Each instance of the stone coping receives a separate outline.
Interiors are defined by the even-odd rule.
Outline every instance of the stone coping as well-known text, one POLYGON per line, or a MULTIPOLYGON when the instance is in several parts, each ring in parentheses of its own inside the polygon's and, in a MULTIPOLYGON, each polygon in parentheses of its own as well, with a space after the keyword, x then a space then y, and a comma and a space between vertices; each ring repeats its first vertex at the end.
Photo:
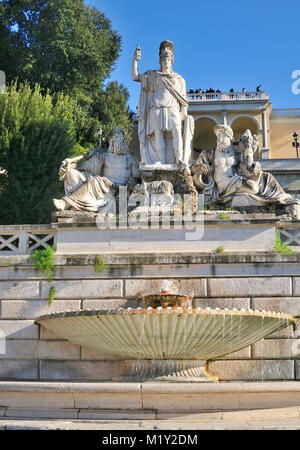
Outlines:
MULTIPOLYGON (((208 225, 220 225, 229 224, 240 225, 265 224, 269 223, 272 224, 276 223, 277 226, 284 227, 288 226, 293 227, 300 227, 300 220, 286 220, 286 216, 276 216, 273 214, 265 213, 245 214, 239 213, 236 211, 232 212, 228 211, 206 211, 204 223, 208 225), (218 216, 222 213, 229 216, 231 215, 230 219, 219 219, 218 216)), ((95 221, 67 223, 60 223, 54 222, 50 224, 22 224, 0 225, 0 232, 11 233, 15 231, 26 231, 30 232, 34 231, 53 232, 55 229, 60 228, 88 227, 95 228, 96 226, 95 221)))
POLYGON ((300 228, 300 220, 285 221, 283 220, 275 224, 278 226, 276 227, 285 228, 300 228))
MULTIPOLYGON (((221 254, 210 252, 203 252, 203 253, 188 251, 184 251, 180 253, 164 250, 164 252, 154 251, 153 252, 137 251, 130 252, 126 251, 112 251, 102 252, 101 256, 105 257, 106 263, 111 266, 140 265, 153 265, 158 264, 162 265, 177 264, 239 264, 243 263, 250 264, 265 264, 300 263, 300 253, 288 254, 278 253, 274 251, 255 251, 251 252, 227 251, 221 254)), ((66 255, 62 254, 55 257, 55 266, 83 266, 94 265, 97 254, 78 254, 66 255)), ((29 258, 29 255, 20 255, 0 256, 0 267, 22 267, 26 266, 30 267, 34 266, 34 262, 29 258)))
MULTIPOLYGON (((240 213, 236 211, 205 211, 203 223, 201 220, 200 224, 204 223, 205 226, 245 226, 260 225, 264 226, 268 225, 273 226, 275 225, 280 226, 283 224, 299 225, 300 221, 294 220, 289 220, 288 215, 278 216, 272 213, 240 213), (224 214, 227 218, 223 219, 219 218, 220 214, 224 214)), ((9 234, 16 232, 31 232, 52 233, 60 229, 72 229, 77 228, 94 229, 98 228, 96 221, 96 217, 65 217, 66 222, 53 222, 50 224, 44 224, 0 225, 0 233, 9 234)), ((126 228, 117 222, 113 227, 108 227, 98 231, 114 230, 125 231, 130 230, 132 231, 144 229, 149 229, 150 220, 139 223, 139 228, 132 228, 128 225, 126 228)), ((184 224, 175 222, 175 224, 171 215, 171 228, 177 228, 180 224, 183 228, 197 225, 195 217, 192 221, 186 221, 184 224)), ((160 223, 156 229, 165 229, 160 223)))
POLYGON ((10 225, 0 225, 0 233, 2 232, 6 232, 11 234, 15 231, 26 231, 30 232, 34 231, 38 231, 42 232, 47 231, 52 232, 52 228, 51 224, 14 224, 10 225))
POLYGON ((249 382, 229 382, 207 383, 179 383, 157 382, 148 381, 139 383, 135 382, 52 382, 8 381, 0 381, 0 392, 57 392, 70 393, 74 392, 85 393, 157 393, 167 394, 169 393, 180 394, 188 394, 199 393, 208 394, 212 393, 216 394, 229 393, 270 393, 293 392, 300 392, 300 385, 299 381, 275 381, 249 382))
POLYGON ((288 158, 290 159, 285 158, 279 159, 280 158, 274 159, 276 158, 272 159, 263 160, 259 160, 264 171, 270 171, 270 172, 279 174, 280 173, 284 174, 299 173, 300 171, 300 160, 296 158, 288 158))
MULTIPOLYGON (((259 225, 266 226, 268 225, 273 226, 281 224, 284 221, 289 222, 286 215, 280 217, 273 214, 263 214, 259 213, 255 214, 232 214, 232 218, 225 210, 215 215, 217 216, 213 218, 213 214, 204 215, 204 220, 200 222, 200 224, 204 223, 205 226, 213 226, 217 227, 222 226, 246 226, 259 225), (220 214, 224 214, 229 218, 222 219, 218 218, 220 214)), ((53 222, 51 225, 52 230, 82 228, 89 229, 99 229, 99 231, 113 230, 128 231, 126 230, 137 231, 145 229, 149 229, 150 220, 143 222, 139 222, 139 228, 132 228, 128 225, 124 229, 124 225, 117 223, 113 226, 101 229, 100 230, 96 223, 96 218, 93 220, 82 221, 70 218, 70 221, 62 222, 53 222)), ((171 216, 171 229, 181 224, 183 229, 187 227, 200 225, 196 223, 196 219, 192 221, 188 221, 182 224, 181 220, 178 224, 173 222, 171 216)), ((157 227, 151 229, 170 229, 162 227, 162 224, 157 224, 157 227)))

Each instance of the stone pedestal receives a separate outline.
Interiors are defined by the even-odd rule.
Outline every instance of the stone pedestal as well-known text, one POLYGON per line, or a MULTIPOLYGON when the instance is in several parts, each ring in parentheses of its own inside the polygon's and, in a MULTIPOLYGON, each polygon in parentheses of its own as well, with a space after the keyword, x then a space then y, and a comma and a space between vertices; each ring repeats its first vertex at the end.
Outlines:
POLYGON ((267 148, 262 148, 261 151, 261 159, 265 160, 270 158, 270 150, 267 148))
POLYGON ((249 215, 226 211, 226 215, 219 212, 204 211, 200 221, 193 217, 193 221, 173 221, 172 216, 169 224, 148 221, 142 222, 135 227, 131 227, 130 223, 112 222, 111 226, 102 229, 97 225, 95 216, 84 222, 73 217, 59 217, 60 222, 51 224, 56 234, 57 254, 101 254, 112 251, 122 252, 127 251, 139 252, 152 251, 176 251, 210 252, 215 251, 220 246, 227 251, 238 251, 242 248, 246 251, 270 251, 274 249, 276 224, 279 220, 272 214, 253 214, 249 215))
POLYGON ((180 382, 217 382, 218 378, 209 372, 205 361, 195 360, 174 360, 129 360, 115 363, 118 367, 119 376, 113 379, 113 381, 157 381, 180 382))
POLYGON ((139 169, 141 173, 142 181, 149 182, 165 180, 170 182, 173 186, 175 194, 180 194, 183 200, 185 195, 191 195, 192 203, 192 209, 194 213, 197 208, 197 191, 194 185, 192 177, 189 170, 185 168, 181 168, 175 165, 171 164, 160 164, 150 165, 140 164, 139 169))

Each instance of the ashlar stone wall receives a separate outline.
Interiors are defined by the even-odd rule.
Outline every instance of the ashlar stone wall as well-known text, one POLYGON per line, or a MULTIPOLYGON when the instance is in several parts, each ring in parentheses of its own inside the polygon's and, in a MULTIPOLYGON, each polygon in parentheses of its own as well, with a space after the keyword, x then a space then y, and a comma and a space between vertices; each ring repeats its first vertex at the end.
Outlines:
MULTIPOLYGON (((296 315, 300 313, 300 254, 282 255, 273 253, 205 255, 187 254, 110 254, 104 256, 108 266, 106 272, 98 273, 93 269, 94 256, 60 256, 56 258, 56 270, 53 284, 57 292, 51 307, 48 306, 49 283, 33 265, 27 257, 5 257, 0 262, 0 329, 5 335, 5 353, 0 354, 0 380, 55 380, 59 381, 90 380, 99 381, 112 380, 113 360, 104 355, 66 341, 34 323, 37 317, 50 312, 91 308, 137 307, 139 303, 138 296, 158 292, 163 279, 172 280, 179 293, 194 294, 194 306, 228 308, 246 308, 280 311, 296 315)), ((248 380, 300 380, 300 335, 296 324, 235 353, 209 362, 209 369, 223 381, 248 380)))

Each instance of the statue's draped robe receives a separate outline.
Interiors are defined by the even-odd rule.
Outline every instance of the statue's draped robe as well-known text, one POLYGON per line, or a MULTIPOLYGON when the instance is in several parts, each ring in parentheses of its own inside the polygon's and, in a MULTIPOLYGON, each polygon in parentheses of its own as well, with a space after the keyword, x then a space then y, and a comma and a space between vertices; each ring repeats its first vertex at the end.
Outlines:
POLYGON ((64 181, 66 196, 64 200, 69 203, 74 210, 80 210, 92 212, 98 212, 100 208, 106 205, 109 198, 117 195, 119 185, 126 185, 129 179, 131 174, 135 177, 139 174, 134 170, 137 163, 133 154, 126 152, 126 154, 119 155, 107 152, 102 149, 96 147, 88 152, 88 160, 78 163, 77 166, 80 170, 84 170, 85 173, 75 169, 71 169, 67 174, 64 181), (116 173, 117 165, 121 159, 125 169, 116 173), (108 171, 109 175, 103 177, 108 171), (104 167, 106 163, 109 167, 104 167))
MULTIPOLYGON (((138 78, 142 85, 138 108, 138 131, 140 146, 141 159, 144 164, 153 164, 158 162, 158 158, 153 141, 150 139, 156 129, 171 132, 175 128, 181 129, 181 123, 182 117, 181 112, 182 108, 188 106, 186 95, 186 88, 184 79, 178 74, 174 72, 168 74, 158 71, 148 71, 143 74, 140 74, 138 78)), ((174 162, 174 154, 172 160, 166 162, 174 162)))
MULTIPOLYGON (((244 195, 245 197, 243 200, 243 207, 248 205, 244 205, 247 201, 249 206, 266 206, 272 204, 277 204, 282 206, 287 205, 298 203, 297 199, 292 197, 290 194, 286 193, 278 182, 272 174, 267 172, 261 171, 260 175, 257 181, 259 188, 258 194, 235 194, 238 195, 244 195)), ((238 206, 238 204, 235 205, 238 206)))

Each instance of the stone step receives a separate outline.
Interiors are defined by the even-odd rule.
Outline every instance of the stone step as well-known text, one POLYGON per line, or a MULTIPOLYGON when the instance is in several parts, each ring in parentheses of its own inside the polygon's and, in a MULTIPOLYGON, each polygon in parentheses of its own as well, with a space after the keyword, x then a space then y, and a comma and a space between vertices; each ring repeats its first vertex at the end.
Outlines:
POLYGON ((106 421, 96 420, 92 421, 74 420, 42 420, 0 419, 0 430, 120 430, 178 430, 182 431, 187 430, 300 430, 300 418, 291 418, 289 419, 263 420, 242 420, 226 421, 226 420, 182 422, 184 421, 143 420, 137 421, 130 421, 126 420, 118 421, 106 421))
POLYGON ((142 420, 232 420, 270 418, 268 419, 286 418, 299 418, 300 398, 300 383, 292 381, 269 382, 174 383, 160 382, 129 383, 123 382, 101 382, 97 383, 75 382, 71 383, 49 382, 1 382, 0 383, 0 417, 2 421, 10 417, 57 419, 142 420))
POLYGON ((300 407, 275 408, 259 409, 252 409, 233 411, 206 411, 196 410, 192 411, 188 410, 180 410, 176 411, 172 410, 134 410, 90 409, 62 408, 54 409, 46 408, 42 409, 30 408, 16 408, 11 407, 0 410, 1 416, 0 421, 11 420, 59 420, 66 421, 75 419, 76 423, 85 423, 85 421, 115 422, 138 421, 156 421, 189 423, 196 422, 214 422, 222 421, 226 422, 230 421, 234 422, 239 421, 251 421, 263 420, 268 421, 296 419, 300 419, 300 407))

